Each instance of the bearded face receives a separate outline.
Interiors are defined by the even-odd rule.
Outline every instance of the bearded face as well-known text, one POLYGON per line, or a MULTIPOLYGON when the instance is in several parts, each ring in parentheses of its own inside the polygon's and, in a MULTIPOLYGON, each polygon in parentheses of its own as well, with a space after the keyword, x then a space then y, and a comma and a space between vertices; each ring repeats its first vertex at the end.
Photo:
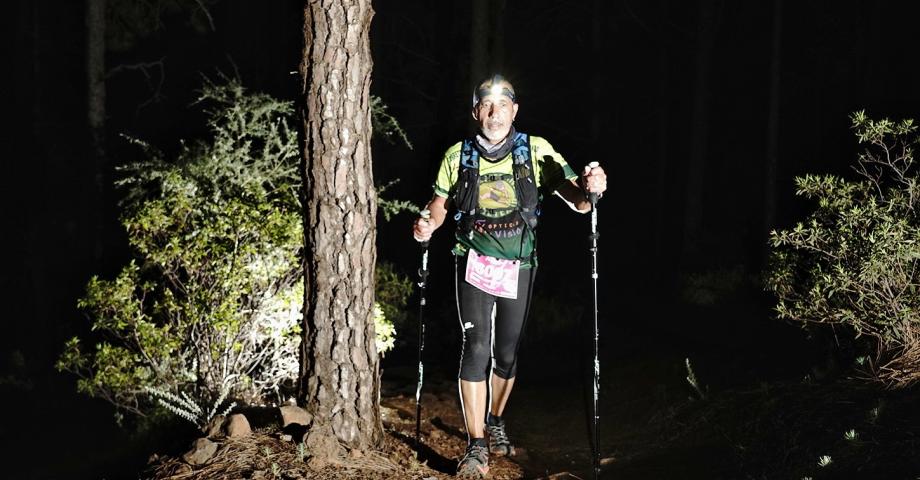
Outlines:
POLYGON ((482 98, 473 110, 473 117, 479 124, 482 136, 486 138, 494 144, 502 141, 508 134, 518 110, 518 106, 513 100, 506 96, 501 94, 491 94, 482 98))

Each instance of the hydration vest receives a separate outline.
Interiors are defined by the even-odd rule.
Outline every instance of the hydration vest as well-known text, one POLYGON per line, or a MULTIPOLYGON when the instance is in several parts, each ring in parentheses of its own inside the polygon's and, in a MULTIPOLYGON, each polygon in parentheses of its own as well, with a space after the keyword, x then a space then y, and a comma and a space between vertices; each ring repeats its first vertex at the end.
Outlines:
MULTIPOLYGON (((472 238, 475 221, 485 219, 478 204, 479 196, 479 152, 474 145, 475 139, 466 139, 463 143, 460 157, 457 187, 453 195, 453 199, 457 209, 455 217, 459 234, 472 238)), ((529 136, 523 133, 516 133, 511 153, 513 162, 512 167, 517 205, 516 209, 523 221, 525 226, 534 231, 538 223, 540 197, 535 179, 531 155, 529 136)))

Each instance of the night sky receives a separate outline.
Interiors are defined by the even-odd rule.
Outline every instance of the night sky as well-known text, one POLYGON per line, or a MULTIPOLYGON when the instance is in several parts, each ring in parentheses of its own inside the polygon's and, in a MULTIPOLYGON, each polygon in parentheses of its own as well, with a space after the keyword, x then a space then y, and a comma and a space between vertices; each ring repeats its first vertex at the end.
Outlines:
MULTIPOLYGON (((859 109, 874 118, 920 118, 920 68, 914 56, 917 14, 915 2, 783 1, 778 42, 774 41, 775 1, 597 1, 506 0, 492 17, 500 40, 490 47, 492 68, 514 83, 520 105, 516 129, 547 138, 575 169, 596 160, 608 171, 610 189, 600 204, 600 311, 606 330, 624 344, 653 345, 678 359, 695 353, 714 363, 730 357, 768 377, 785 375, 809 349, 798 329, 769 318, 770 299, 757 285, 765 250, 765 164, 770 150, 777 155, 773 228, 787 228, 806 214, 811 205, 794 196, 793 177, 807 173, 835 173, 853 178, 850 166, 859 150, 848 116, 859 109), (703 307, 686 302, 686 282, 691 274, 738 271, 741 279, 714 305, 703 307), (690 248, 686 239, 688 189, 695 177, 698 182, 699 236, 690 248), (791 358, 763 366, 781 344, 791 358), (769 133, 771 100, 777 109, 775 141, 769 133)), ((95 438, 102 452, 78 469, 89 477, 121 465, 118 446, 126 436, 113 424, 109 406, 74 393, 74 379, 53 370, 65 338, 87 332, 90 323, 75 307, 91 274, 112 277, 131 257, 117 219, 118 190, 96 193, 86 117, 84 4, 76 1, 18 0, 10 3, 3 27, 7 66, 4 70, 5 149, 2 180, 4 264, 1 275, 5 324, 0 361, 0 392, 17 406, 0 425, 0 436, 69 443, 58 454, 61 464, 77 464, 88 454, 75 437, 95 438), (103 217, 102 231, 90 227, 95 214, 103 217)), ((238 75, 247 88, 295 101, 300 90, 302 2, 289 1, 250 2, 223 0, 208 3, 211 20, 193 8, 166 11, 149 25, 120 24, 122 35, 107 51, 107 150, 112 166, 139 158, 119 134, 142 138, 168 152, 206 132, 200 107, 192 105, 203 76, 238 75)), ((375 140, 373 155, 376 184, 400 179, 388 194, 423 205, 431 196, 431 183, 443 150, 469 133, 471 1, 374 1, 372 94, 380 96, 407 133, 414 149, 375 140)), ((538 293, 580 313, 589 311, 588 217, 574 214, 550 197, 540 228, 538 293)), ((408 231, 412 218, 404 214, 378 225, 378 255, 411 276, 417 267, 419 252, 408 231)), ((449 224, 432 241, 431 318, 449 315, 453 308, 449 224)), ((438 360, 453 366, 457 335, 453 318, 431 326, 433 350, 447 352, 438 360)), ((411 347, 387 358, 392 365, 415 357, 411 347)), ((33 478, 58 478, 45 466, 33 478)), ((28 456, 36 446, 3 452, 28 456)))

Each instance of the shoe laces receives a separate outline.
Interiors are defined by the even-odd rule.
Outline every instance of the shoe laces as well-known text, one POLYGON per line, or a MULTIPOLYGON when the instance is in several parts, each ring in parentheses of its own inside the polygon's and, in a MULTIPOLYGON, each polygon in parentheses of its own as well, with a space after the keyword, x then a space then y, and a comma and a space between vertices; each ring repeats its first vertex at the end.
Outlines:
POLYGON ((474 459, 484 464, 488 464, 488 451, 487 447, 480 445, 468 445, 466 452, 461 462, 462 463, 469 459, 474 459))
POLYGON ((490 437, 490 441, 498 445, 502 445, 509 444, 510 442, 505 430, 504 421, 496 425, 487 425, 487 429, 490 437))

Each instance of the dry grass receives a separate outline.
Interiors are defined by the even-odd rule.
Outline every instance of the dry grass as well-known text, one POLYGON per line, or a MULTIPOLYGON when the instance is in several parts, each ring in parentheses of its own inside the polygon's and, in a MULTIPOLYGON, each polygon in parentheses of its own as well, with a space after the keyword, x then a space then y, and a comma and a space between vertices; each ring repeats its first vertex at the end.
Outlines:
MULTIPOLYGON (((383 397, 382 418, 385 433, 383 444, 376 451, 356 451, 339 445, 334 455, 312 456, 304 445, 296 441, 284 441, 281 432, 270 429, 258 430, 248 437, 218 439, 219 450, 204 466, 191 466, 179 457, 164 457, 156 459, 139 478, 147 480, 224 480, 235 479, 294 480, 308 479, 353 480, 415 479, 438 480, 452 479, 457 459, 462 455, 466 442, 459 410, 452 395, 437 396, 426 392, 422 428, 422 449, 417 453, 414 446, 414 399, 401 395, 383 397)), ((490 480, 512 480, 525 478, 521 467, 511 459, 500 457, 491 462, 490 480)))
POLYGON ((412 452, 388 440, 382 450, 365 452, 354 450, 348 451, 343 447, 343 454, 331 460, 312 457, 294 442, 282 440, 270 433, 255 433, 247 437, 222 439, 217 453, 207 464, 197 467, 192 467, 179 458, 171 458, 160 461, 151 466, 144 478, 152 480, 178 480, 185 479, 208 480, 252 479, 387 479, 437 476, 437 472, 426 472, 423 465, 400 464, 390 458, 395 455, 412 457, 412 452))

